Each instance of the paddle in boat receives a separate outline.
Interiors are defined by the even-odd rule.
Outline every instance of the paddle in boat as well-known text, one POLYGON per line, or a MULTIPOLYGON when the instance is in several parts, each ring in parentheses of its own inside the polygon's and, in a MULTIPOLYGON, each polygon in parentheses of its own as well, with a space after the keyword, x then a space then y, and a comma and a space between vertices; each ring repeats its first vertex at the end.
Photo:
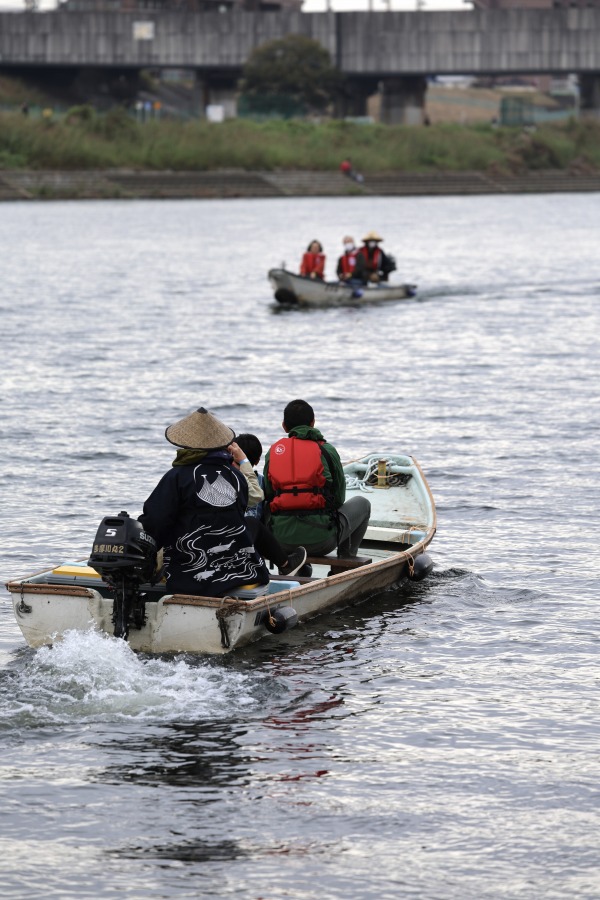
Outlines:
POLYGON ((320 307, 343 305, 362 305, 366 303, 375 303, 413 298, 416 294, 416 286, 409 284, 395 284, 387 282, 364 285, 352 285, 342 282, 327 282, 320 279, 305 277, 288 271, 282 268, 272 268, 267 275, 274 291, 275 299, 281 304, 287 306, 320 307))
POLYGON ((141 523, 124 512, 104 518, 98 530, 89 560, 63 563, 51 570, 10 581, 6 586, 11 595, 17 623, 30 647, 49 646, 69 630, 85 631, 91 628, 127 640, 134 650, 148 653, 187 652, 222 654, 272 634, 278 634, 326 609, 351 605, 410 579, 423 580, 434 566, 426 550, 437 530, 434 500, 419 464, 413 457, 391 453, 376 453, 344 465, 347 489, 367 491, 373 512, 357 559, 342 559, 334 555, 309 558, 313 575, 286 580, 274 575, 268 585, 244 587, 223 598, 168 594, 164 584, 151 582, 156 569, 156 547, 152 537, 144 533, 141 523))

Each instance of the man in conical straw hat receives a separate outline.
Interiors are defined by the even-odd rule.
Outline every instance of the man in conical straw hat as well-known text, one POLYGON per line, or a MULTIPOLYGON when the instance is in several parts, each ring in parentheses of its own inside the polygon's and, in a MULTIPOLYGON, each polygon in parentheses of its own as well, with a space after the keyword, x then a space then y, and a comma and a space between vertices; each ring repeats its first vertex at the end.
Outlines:
MULTIPOLYGON (((145 503, 139 520, 164 551, 163 562, 168 592, 209 596, 225 596, 245 585, 268 585, 269 574, 262 557, 255 548, 254 536, 249 530, 245 515, 248 503, 248 481, 243 472, 244 463, 251 467, 234 440, 236 433, 203 406, 166 428, 165 435, 168 441, 179 448, 171 468, 162 478, 145 503)), ((281 562, 287 562, 287 555, 280 550, 281 562)), ((307 556, 303 550, 302 563, 307 556)))
POLYGON ((365 283, 377 283, 388 280, 389 273, 396 269, 394 258, 386 255, 379 245, 384 240, 377 231, 370 231, 363 238, 363 245, 356 256, 355 277, 365 283))

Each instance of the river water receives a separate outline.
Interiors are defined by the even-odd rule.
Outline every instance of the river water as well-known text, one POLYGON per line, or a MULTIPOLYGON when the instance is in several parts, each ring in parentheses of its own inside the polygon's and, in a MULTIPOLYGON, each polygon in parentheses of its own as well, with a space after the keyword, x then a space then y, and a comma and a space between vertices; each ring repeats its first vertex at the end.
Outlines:
POLYGON ((101 517, 126 509, 134 516, 173 457, 163 436, 166 425, 203 404, 238 431, 255 431, 266 447, 280 436, 281 413, 287 400, 303 396, 315 406, 318 426, 346 459, 384 450, 411 453, 421 462, 436 500, 439 528, 430 550, 436 567, 429 580, 312 621, 225 658, 135 656, 124 643, 89 632, 36 652, 25 646, 6 591, 0 605, 0 890, 5 898, 342 898, 600 898, 598 599, 600 211, 598 195, 558 195, 422 198, 20 203, 0 205, 2 368, 0 459, 2 581, 87 555, 101 517), (373 307, 288 312, 275 308, 265 272, 275 264, 296 268, 305 245, 315 236, 324 243, 331 277, 343 234, 379 229, 398 261, 397 278, 419 284, 417 300, 373 307))

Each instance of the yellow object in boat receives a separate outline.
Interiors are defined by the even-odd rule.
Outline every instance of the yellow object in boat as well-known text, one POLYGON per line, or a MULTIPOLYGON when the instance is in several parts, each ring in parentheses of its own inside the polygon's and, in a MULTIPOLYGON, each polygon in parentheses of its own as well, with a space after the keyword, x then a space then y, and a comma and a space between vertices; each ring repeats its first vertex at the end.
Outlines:
POLYGON ((96 570, 84 564, 79 565, 76 563, 68 563, 59 566, 53 570, 53 575, 66 576, 72 576, 86 578, 96 578, 100 580, 100 576, 96 570))

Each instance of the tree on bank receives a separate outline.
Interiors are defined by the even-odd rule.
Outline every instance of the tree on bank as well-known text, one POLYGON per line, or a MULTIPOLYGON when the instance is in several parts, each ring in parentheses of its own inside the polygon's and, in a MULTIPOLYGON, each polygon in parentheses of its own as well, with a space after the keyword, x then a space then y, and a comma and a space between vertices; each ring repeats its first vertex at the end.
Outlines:
POLYGON ((342 81, 339 71, 332 65, 329 52, 316 40, 300 35, 291 34, 283 38, 270 41, 255 49, 246 62, 240 83, 241 97, 241 109, 249 113, 278 114, 284 117, 306 113, 321 113, 337 98, 342 81))

